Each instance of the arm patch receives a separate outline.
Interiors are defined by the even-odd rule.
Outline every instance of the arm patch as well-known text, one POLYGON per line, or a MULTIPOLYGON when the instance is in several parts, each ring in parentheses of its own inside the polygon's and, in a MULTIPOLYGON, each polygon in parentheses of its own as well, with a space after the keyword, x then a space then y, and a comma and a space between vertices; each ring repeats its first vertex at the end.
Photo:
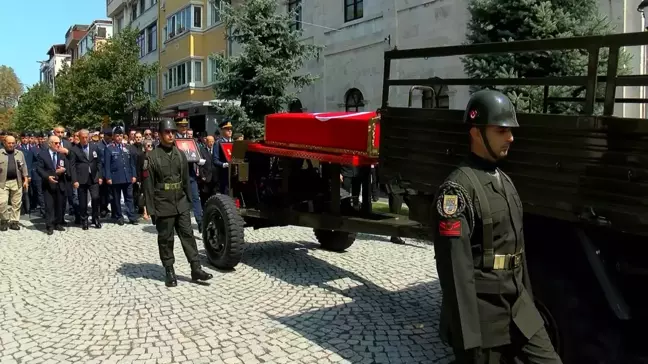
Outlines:
POLYGON ((438 195, 436 203, 437 211, 441 217, 450 218, 454 217, 465 211, 467 200, 467 194, 464 188, 456 182, 446 181, 439 188, 438 195))

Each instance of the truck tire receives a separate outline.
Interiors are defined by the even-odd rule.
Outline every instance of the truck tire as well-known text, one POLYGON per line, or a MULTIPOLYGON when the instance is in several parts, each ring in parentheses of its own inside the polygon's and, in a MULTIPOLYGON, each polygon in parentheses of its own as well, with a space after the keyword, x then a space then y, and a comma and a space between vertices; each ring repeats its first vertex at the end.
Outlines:
POLYGON ((320 244, 322 249, 331 251, 336 252, 343 252, 353 244, 356 238, 356 233, 352 233, 340 231, 319 229, 314 229, 315 236, 320 244))
POLYGON ((231 270, 240 262, 244 245, 244 222, 238 212, 234 202, 229 196, 220 194, 215 194, 206 201, 203 216, 203 229, 202 233, 204 246, 208 260, 214 267, 225 270, 231 270))
POLYGON ((597 295, 595 286, 591 287, 576 279, 554 266, 546 266, 530 273, 533 280, 532 288, 536 301, 536 305, 545 320, 545 325, 555 347, 565 364, 578 364, 582 363, 601 364, 614 364, 623 362, 623 356, 621 332, 609 309, 605 305, 605 299, 602 294, 597 295))

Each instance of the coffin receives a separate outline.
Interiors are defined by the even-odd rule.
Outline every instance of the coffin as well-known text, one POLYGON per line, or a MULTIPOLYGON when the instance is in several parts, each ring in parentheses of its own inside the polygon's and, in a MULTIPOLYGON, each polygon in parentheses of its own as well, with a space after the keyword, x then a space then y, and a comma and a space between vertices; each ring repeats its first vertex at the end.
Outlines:
POLYGON ((369 156, 378 156, 380 133, 379 115, 375 112, 328 112, 326 113, 280 113, 267 115, 265 119, 265 137, 264 144, 280 147, 345 154, 369 156))

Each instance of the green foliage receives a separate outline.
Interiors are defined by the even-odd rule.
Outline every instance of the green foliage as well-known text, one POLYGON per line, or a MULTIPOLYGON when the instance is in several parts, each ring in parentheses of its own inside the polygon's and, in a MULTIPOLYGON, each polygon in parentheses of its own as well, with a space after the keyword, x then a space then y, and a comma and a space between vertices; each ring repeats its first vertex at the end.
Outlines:
MULTIPOLYGON (((599 15, 597 0, 510 0, 506 1, 488 0, 470 0, 469 11, 473 19, 469 22, 467 39, 469 43, 481 43, 523 40, 531 40, 607 34, 612 32, 613 28, 607 19, 599 15)), ((588 53, 582 50, 571 51, 548 51, 529 53, 472 55, 464 57, 463 62, 466 73, 472 78, 518 78, 562 76, 578 76, 587 75, 588 53)), ((508 86, 498 88, 507 94, 517 106, 518 110, 529 112, 542 112, 543 98, 543 88, 536 86, 508 86)), ((584 87, 552 86, 548 97, 585 97, 584 87)), ((584 106, 580 103, 563 103, 550 103, 548 113, 579 114, 584 106)), ((605 74, 607 69, 608 51, 603 49, 599 57, 599 74, 605 74)), ((621 52, 619 66, 619 74, 628 74, 626 67, 630 57, 626 52, 621 52)), ((599 92, 602 97, 604 85, 599 85, 599 92)))
MULTIPOLYGON (((128 120, 133 109, 129 108, 126 94, 129 89, 134 91, 132 108, 148 107, 150 100, 149 95, 142 91, 143 84, 151 77, 157 77, 158 71, 158 64, 148 65, 139 63, 139 47, 136 42, 138 30, 127 28, 111 39, 61 71, 56 79, 56 91, 55 98, 58 106, 57 119, 64 125, 75 128, 87 128, 99 126, 104 116, 108 116, 113 120, 128 120)), ((159 104, 157 100, 152 102, 151 109, 155 112, 159 111, 159 104)))
POLYGON ((19 103, 14 115, 10 129, 17 132, 28 131, 36 131, 49 130, 57 124, 55 117, 57 109, 52 91, 48 85, 43 83, 38 83, 28 89, 26 93, 21 96, 19 103))
POLYGON ((7 109, 15 107, 23 91, 23 86, 12 67, 9 67, 4 65, 0 65, 0 108, 7 109))
POLYGON ((0 129, 5 130, 9 129, 12 126, 15 115, 15 109, 13 108, 9 108, 1 107, 0 105, 0 129))
POLYGON ((229 103, 222 103, 216 106, 220 113, 230 118, 236 130, 243 133, 246 138, 256 138, 262 136, 264 115, 278 112, 296 98, 296 94, 304 87, 313 83, 317 78, 309 74, 298 74, 304 63, 315 56, 321 47, 300 42, 301 30, 290 29, 295 16, 295 12, 287 13, 277 8, 278 4, 277 0, 248 0, 235 7, 223 3, 222 17, 225 24, 230 30, 229 39, 242 47, 241 54, 234 55, 216 54, 212 56, 216 62, 214 91, 217 99, 231 101, 240 101, 240 105, 229 103), (287 92, 291 87, 295 89, 295 93, 287 92))

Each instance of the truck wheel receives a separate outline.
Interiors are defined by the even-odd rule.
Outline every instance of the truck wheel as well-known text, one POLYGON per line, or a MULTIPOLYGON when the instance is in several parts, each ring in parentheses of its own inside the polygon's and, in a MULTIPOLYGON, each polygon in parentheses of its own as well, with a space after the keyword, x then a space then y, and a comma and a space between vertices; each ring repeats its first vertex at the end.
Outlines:
POLYGON ((317 239, 320 244, 322 249, 337 252, 343 252, 353 244, 356 238, 356 233, 352 233, 340 231, 319 229, 314 229, 314 233, 317 239))
POLYGON ((220 194, 215 194, 206 201, 203 216, 203 231, 202 233, 204 246, 209 262, 217 268, 227 270, 234 268, 240 262, 244 245, 244 222, 238 212, 233 200, 228 196, 220 194))
POLYGON ((594 297, 595 287, 585 287, 569 280, 569 275, 555 271, 550 272, 547 268, 531 274, 533 281, 532 289, 536 299, 536 305, 544 319, 546 328, 554 346, 565 364, 578 364, 582 363, 603 364, 614 364, 623 362, 622 346, 620 331, 607 307, 601 305, 601 294, 598 298, 594 297))

